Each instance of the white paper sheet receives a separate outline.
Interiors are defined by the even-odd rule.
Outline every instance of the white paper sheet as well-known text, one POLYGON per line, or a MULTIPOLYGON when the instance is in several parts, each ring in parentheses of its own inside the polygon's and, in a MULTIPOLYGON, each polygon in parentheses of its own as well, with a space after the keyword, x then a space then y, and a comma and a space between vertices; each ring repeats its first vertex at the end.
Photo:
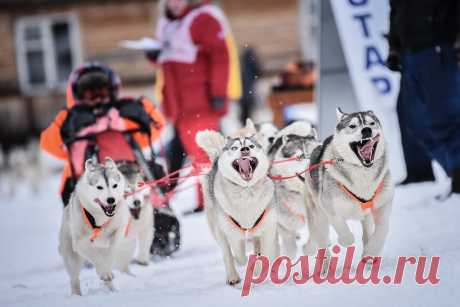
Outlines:
POLYGON ((124 40, 120 42, 120 46, 124 48, 136 50, 142 50, 146 51, 151 50, 157 50, 162 48, 162 46, 160 42, 152 38, 148 37, 143 37, 142 39, 138 40, 124 40))

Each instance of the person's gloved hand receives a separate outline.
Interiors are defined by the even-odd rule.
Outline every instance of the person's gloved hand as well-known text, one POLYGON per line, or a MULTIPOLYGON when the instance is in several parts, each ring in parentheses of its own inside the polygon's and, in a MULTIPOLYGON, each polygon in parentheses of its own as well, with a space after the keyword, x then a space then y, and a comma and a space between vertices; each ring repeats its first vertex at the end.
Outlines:
POLYGON ((153 50, 149 50, 145 51, 145 55, 147 59, 153 62, 156 62, 161 53, 161 49, 155 49, 153 50))
POLYGON ((221 113, 225 112, 226 100, 225 98, 221 97, 212 97, 211 100, 211 106, 213 110, 219 113, 221 113))
POLYGON ((68 144, 72 142, 78 132, 82 129, 96 122, 97 117, 94 113, 93 108, 85 105, 77 105, 70 109, 66 118, 61 127, 60 131, 61 137, 64 143, 68 144))
POLYGON ((125 98, 120 98, 114 105, 115 108, 117 108, 121 117, 126 118, 137 123, 139 126, 139 128, 146 132, 150 132, 150 126, 153 120, 145 110, 142 103, 141 99, 125 98))
POLYGON ((388 57, 386 61, 386 65, 390 70, 394 71, 399 72, 402 70, 402 66, 400 53, 394 50, 390 50, 388 57))

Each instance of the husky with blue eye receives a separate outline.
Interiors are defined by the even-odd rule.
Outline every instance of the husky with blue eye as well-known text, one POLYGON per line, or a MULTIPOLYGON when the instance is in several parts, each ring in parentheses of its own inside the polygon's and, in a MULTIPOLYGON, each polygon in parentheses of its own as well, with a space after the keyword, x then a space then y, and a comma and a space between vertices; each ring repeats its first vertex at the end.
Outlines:
POLYGON ((338 243, 343 246, 348 246, 354 243, 355 239, 347 224, 347 220, 357 220, 361 222, 363 230, 363 256, 379 256, 382 250, 388 233, 394 190, 389 171, 386 146, 381 124, 376 115, 371 111, 347 114, 337 109, 337 123, 334 135, 326 139, 323 144, 315 149, 311 156, 311 164, 319 163, 332 160, 334 164, 324 164, 319 168, 313 171, 306 178, 307 190, 307 209, 311 216, 309 225, 310 233, 318 248, 327 248, 329 241, 329 225, 333 226, 338 236, 338 243))
POLYGON ((67 206, 64 210, 60 233, 59 251, 63 258, 66 269, 70 277, 72 294, 81 295, 79 275, 84 261, 88 261, 93 264, 99 277, 109 289, 113 290, 112 281, 113 277, 112 270, 118 249, 127 227, 129 212, 124 198, 125 188, 125 179, 112 159, 107 158, 104 164, 98 164, 96 160, 87 160, 85 164, 85 171, 79 180, 67 206))
POLYGON ((273 160, 270 172, 271 176, 280 176, 285 178, 281 180, 275 180, 278 193, 278 204, 277 208, 278 216, 278 230, 281 241, 282 253, 288 256, 292 259, 296 258, 297 250, 296 240, 299 231, 307 225, 308 218, 307 213, 305 191, 305 184, 306 170, 309 166, 309 157, 314 148, 320 145, 315 128, 309 123, 305 121, 297 121, 292 123, 278 132, 268 152, 270 159, 273 160))
MULTIPOLYGON (((209 156, 212 166, 208 174, 201 178, 205 202, 205 209, 209 226, 214 237, 222 250, 226 272, 226 284, 233 285, 239 283, 240 279, 235 264, 245 265, 247 261, 245 246, 248 240, 254 244, 254 253, 264 255, 273 261, 277 257, 279 250, 277 232, 277 220, 275 190, 275 185, 268 176, 270 162, 265 149, 261 143, 261 139, 251 121, 249 119, 246 126, 233 135, 226 137, 217 132, 208 130, 199 132, 196 137, 196 142, 209 156)), ((260 267, 256 267, 256 271, 260 271, 260 267)))

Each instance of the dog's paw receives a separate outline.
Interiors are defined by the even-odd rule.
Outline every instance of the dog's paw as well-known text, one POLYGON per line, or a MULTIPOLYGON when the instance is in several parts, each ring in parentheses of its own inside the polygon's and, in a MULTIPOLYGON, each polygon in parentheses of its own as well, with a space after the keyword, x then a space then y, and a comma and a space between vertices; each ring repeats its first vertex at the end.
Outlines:
POLYGON ((341 246, 346 247, 347 247, 353 244, 354 242, 354 237, 352 233, 348 233, 350 234, 343 235, 339 235, 338 238, 338 242, 341 246))
POLYGON ((148 260, 142 259, 143 260, 139 259, 135 259, 134 262, 136 264, 143 266, 148 266, 150 262, 148 260))
POLYGON ((240 283, 241 281, 240 277, 239 276, 235 276, 237 277, 229 278, 227 279, 226 283, 231 286, 233 286, 240 283))
POLYGON ((105 282, 108 282, 113 280, 114 278, 114 276, 112 272, 106 272, 108 273, 104 273, 100 275, 100 279, 105 282))
POLYGON ((82 296, 81 288, 80 286, 80 282, 78 281, 76 282, 72 282, 71 285, 71 289, 72 295, 75 295, 82 296))

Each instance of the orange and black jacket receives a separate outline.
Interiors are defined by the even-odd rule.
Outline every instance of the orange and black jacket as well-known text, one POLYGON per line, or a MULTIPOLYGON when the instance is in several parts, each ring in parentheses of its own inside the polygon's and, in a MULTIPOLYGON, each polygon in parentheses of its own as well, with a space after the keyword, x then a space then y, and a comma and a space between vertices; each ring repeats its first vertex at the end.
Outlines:
POLYGON ((148 147, 153 141, 159 138, 161 130, 165 127, 165 119, 158 109, 149 101, 145 97, 137 100, 128 98, 119 99, 118 107, 110 107, 103 116, 99 116, 95 122, 83 128, 76 132, 77 140, 71 143, 65 143, 62 137, 62 127, 74 107, 80 105, 73 96, 70 85, 67 91, 67 108, 59 112, 51 123, 49 127, 42 132, 40 142, 40 147, 47 152, 58 159, 65 160, 66 164, 63 171, 61 183, 61 192, 67 179, 73 176, 78 178, 82 173, 87 150, 89 145, 96 144, 98 147, 98 158, 101 160, 108 156, 112 157, 115 160, 136 160, 130 146, 124 137, 123 132, 140 130, 131 134, 133 139, 142 148, 148 147), (148 133, 145 133, 147 127, 141 127, 140 123, 127 116, 123 117, 123 110, 120 109, 120 104, 137 104, 137 107, 142 107, 142 112, 150 117, 148 133))

